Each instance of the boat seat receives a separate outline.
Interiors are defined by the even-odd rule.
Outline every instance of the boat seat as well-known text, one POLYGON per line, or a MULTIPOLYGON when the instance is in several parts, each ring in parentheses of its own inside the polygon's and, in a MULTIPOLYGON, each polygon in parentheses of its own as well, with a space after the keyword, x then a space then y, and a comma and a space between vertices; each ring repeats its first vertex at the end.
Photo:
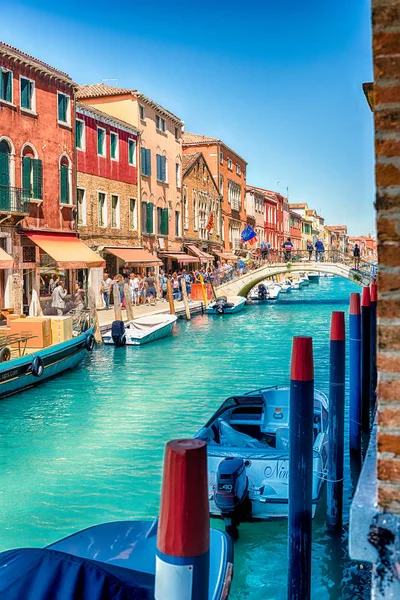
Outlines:
POLYGON ((264 449, 268 447, 268 444, 260 442, 254 438, 246 434, 239 432, 232 427, 225 421, 221 419, 219 422, 220 444, 224 446, 230 446, 244 448, 244 447, 255 448, 262 448, 264 449))
POLYGON ((289 431, 288 427, 281 427, 276 430, 276 449, 288 451, 289 449, 289 431))

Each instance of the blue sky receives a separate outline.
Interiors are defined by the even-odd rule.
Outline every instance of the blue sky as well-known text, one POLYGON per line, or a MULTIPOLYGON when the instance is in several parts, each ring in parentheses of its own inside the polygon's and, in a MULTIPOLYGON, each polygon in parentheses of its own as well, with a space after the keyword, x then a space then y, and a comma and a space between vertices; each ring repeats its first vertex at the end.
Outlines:
POLYGON ((21 49, 67 72, 80 84, 116 78, 119 86, 139 89, 182 118, 187 130, 221 138, 248 161, 247 180, 249 184, 289 193, 290 202, 305 202, 322 213, 328 224, 348 223, 350 234, 366 234, 374 231, 373 120, 362 91, 362 82, 372 80, 370 9, 369 0, 195 0, 115 0, 111 2, 87 0, 60 2, 37 0, 1 0, 0 39, 21 49))

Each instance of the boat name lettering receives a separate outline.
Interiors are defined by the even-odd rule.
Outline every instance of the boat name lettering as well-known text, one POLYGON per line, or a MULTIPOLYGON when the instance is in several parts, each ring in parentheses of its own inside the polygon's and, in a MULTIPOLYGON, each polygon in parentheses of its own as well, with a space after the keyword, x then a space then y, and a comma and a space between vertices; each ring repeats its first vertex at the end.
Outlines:
POLYGON ((14 369, 1 374, 0 375, 0 381, 4 381, 15 377, 18 376, 19 372, 19 369, 14 369))
POLYGON ((232 491, 233 486, 230 484, 220 484, 219 486, 219 490, 232 491))
POLYGON ((288 460, 278 460, 274 461, 273 465, 268 465, 265 467, 264 474, 267 479, 280 479, 287 480, 289 475, 288 460))

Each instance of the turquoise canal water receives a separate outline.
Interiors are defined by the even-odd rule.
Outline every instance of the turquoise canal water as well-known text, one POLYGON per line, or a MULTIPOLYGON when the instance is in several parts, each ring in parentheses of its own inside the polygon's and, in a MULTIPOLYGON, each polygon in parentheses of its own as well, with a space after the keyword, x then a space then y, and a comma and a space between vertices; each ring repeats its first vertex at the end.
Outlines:
MULTIPOLYGON (((347 310, 349 293, 360 289, 343 279, 321 278, 320 283, 281 297, 276 304, 246 307, 242 313, 221 318, 197 316, 189 323, 180 321, 173 337, 139 348, 98 347, 88 359, 86 366, 26 392, 0 402, 0 507, 1 521, 0 550, 31 545, 42 546, 84 527, 111 520, 150 518, 158 514, 163 451, 165 442, 172 438, 193 435, 227 396, 263 386, 288 383, 292 335, 313 335, 314 341, 316 387, 328 392, 329 323, 331 310, 347 310)), ((287 560, 287 524, 283 521, 243 524, 235 551, 235 574, 231 600, 286 600, 287 560)), ((367 599, 369 586, 367 570, 347 559, 346 532, 352 485, 347 461, 345 488, 345 529, 342 539, 331 538, 325 531, 323 505, 313 524, 313 544, 312 599, 367 599)))

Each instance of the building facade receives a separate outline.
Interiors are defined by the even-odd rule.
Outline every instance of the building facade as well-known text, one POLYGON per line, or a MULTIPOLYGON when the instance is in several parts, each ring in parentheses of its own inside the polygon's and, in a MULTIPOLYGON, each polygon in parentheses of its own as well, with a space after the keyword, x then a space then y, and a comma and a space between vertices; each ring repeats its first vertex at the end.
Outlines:
POLYGON ((99 84, 80 86, 77 92, 77 99, 125 122, 141 131, 140 147, 138 155, 139 179, 137 227, 140 243, 151 252, 166 249, 180 249, 182 244, 182 200, 181 196, 182 164, 182 128, 184 124, 178 117, 137 90, 132 90, 99 84))
POLYGON ((259 245, 266 240, 265 222, 266 214, 265 216, 266 208, 265 197, 264 193, 256 188, 247 186, 246 191, 246 209, 247 223, 253 227, 257 235, 257 241, 259 245))
POLYGON ((195 152, 202 152, 209 166, 214 179, 219 189, 220 194, 223 199, 222 206, 222 229, 224 249, 228 253, 242 249, 241 233, 247 224, 245 205, 246 175, 247 162, 220 139, 184 132, 183 137, 183 154, 191 154, 195 152))
POLYGON ((302 218, 299 214, 292 210, 290 210, 290 236, 293 246, 295 250, 302 250, 302 218))

